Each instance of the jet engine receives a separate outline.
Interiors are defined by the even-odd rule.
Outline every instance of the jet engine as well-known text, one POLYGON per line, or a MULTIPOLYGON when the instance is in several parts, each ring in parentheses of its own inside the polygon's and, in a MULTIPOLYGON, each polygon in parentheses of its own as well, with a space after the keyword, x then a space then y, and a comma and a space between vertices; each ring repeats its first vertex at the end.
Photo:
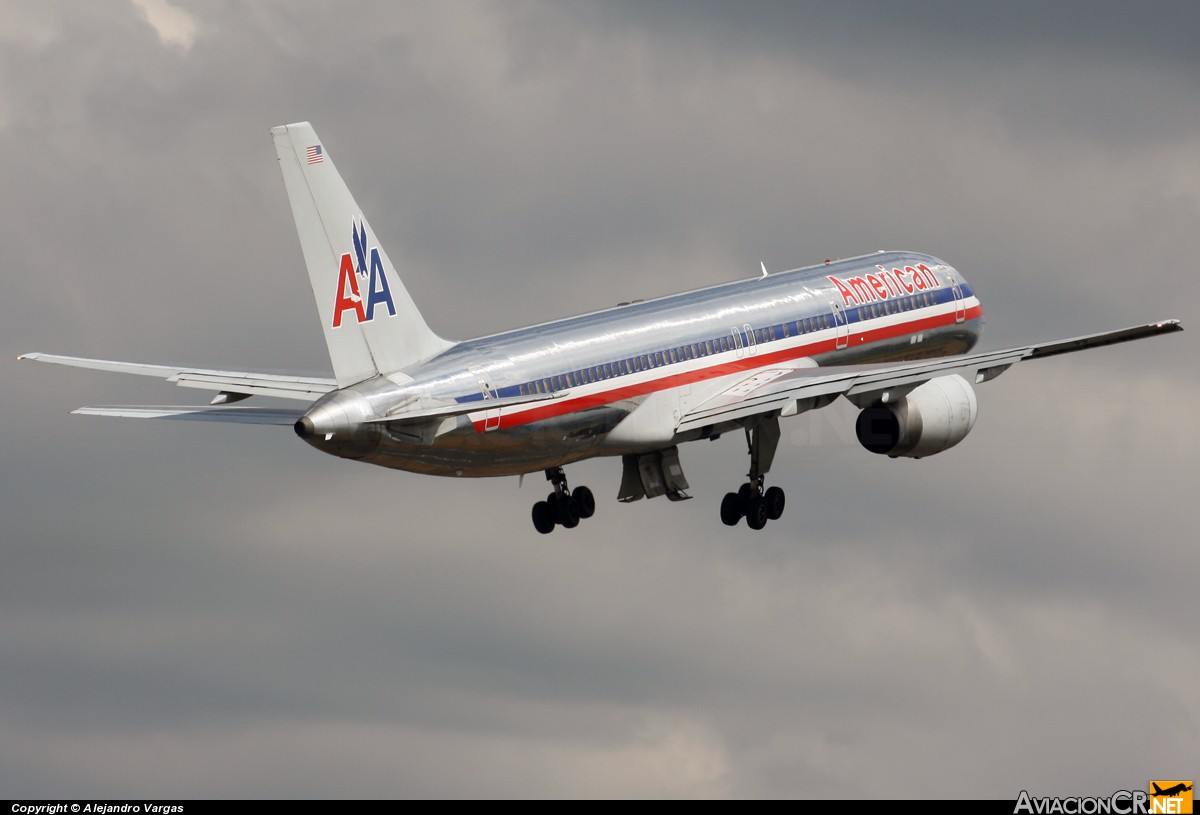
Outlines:
POLYGON ((971 385, 961 376, 951 375, 935 378, 919 386, 898 402, 891 404, 877 402, 861 411, 856 422, 856 434, 863 447, 874 453, 897 457, 919 458, 941 452, 957 444, 967 436, 977 418, 977 400, 971 385))

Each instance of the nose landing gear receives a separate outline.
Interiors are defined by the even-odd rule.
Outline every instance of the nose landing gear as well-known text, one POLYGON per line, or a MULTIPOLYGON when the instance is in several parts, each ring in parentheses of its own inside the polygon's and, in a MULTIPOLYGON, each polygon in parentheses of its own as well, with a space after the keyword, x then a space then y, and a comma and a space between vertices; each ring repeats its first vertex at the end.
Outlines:
POLYGON ((560 466, 545 470, 547 480, 551 481, 554 491, 548 495, 546 500, 535 503, 532 509, 532 518, 535 529, 542 534, 550 534, 558 524, 568 529, 576 527, 582 519, 590 518, 595 513, 595 499, 590 489, 585 486, 578 486, 573 492, 569 488, 564 471, 560 466))

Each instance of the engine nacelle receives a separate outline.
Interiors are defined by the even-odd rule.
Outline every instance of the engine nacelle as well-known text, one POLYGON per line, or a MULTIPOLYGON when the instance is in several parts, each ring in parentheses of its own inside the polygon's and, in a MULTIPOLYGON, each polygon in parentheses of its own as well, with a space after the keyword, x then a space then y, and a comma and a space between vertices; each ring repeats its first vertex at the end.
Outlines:
POLYGON ((863 447, 872 452, 889 456, 919 458, 944 451, 962 441, 970 431, 977 417, 977 400, 971 385, 959 375, 951 375, 932 379, 912 391, 902 400, 894 404, 877 403, 861 411, 856 423, 856 434, 863 447))

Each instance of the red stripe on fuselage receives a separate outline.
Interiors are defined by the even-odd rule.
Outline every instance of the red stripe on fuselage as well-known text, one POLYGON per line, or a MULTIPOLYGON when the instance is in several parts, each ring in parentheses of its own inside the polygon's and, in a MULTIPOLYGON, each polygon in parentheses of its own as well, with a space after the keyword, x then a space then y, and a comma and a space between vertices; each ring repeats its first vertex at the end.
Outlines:
MULTIPOLYGON (((941 314, 892 325, 888 325, 849 334, 850 344, 844 349, 838 349, 834 338, 733 360, 702 368, 669 375, 547 404, 510 414, 501 413, 497 429, 514 427, 667 389, 744 371, 759 369, 805 357, 862 347, 867 344, 912 334, 956 323, 955 310, 941 314)), ((976 304, 966 309, 964 322, 983 317, 982 305, 976 304)), ((477 432, 484 432, 485 420, 479 420, 472 423, 477 432)), ((486 406, 481 404, 480 411, 486 410, 486 406)))

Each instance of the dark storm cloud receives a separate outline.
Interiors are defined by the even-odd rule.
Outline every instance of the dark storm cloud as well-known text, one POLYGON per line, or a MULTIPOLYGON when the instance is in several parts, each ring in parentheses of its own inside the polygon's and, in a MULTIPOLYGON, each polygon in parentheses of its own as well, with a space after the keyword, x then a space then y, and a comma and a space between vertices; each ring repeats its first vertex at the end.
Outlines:
MULTIPOLYGON (((596 520, 544 539, 528 530, 528 507, 547 488, 541 477, 463 482, 426 479, 321 457, 282 429, 107 421, 64 415, 80 403, 196 402, 158 382, 3 362, 5 569, 1 574, 0 783, 17 795, 428 795, 831 796, 853 787, 873 795, 1098 794, 1140 783, 1197 751, 1199 657, 1187 603, 1197 562, 1190 509, 1200 456, 1192 333, 1021 366, 980 388, 980 422, 960 448, 920 462, 879 460, 856 447, 849 404, 788 420, 772 480, 789 488, 789 515, 757 536, 717 525, 716 503, 745 470, 740 438, 682 449, 696 501, 617 506, 614 461, 574 464, 569 474, 601 498, 596 520)), ((1194 312, 1198 287, 1186 253, 1200 223, 1193 5, 1158 4, 1151 13, 1105 5, 935 4, 204 4, 166 4, 0 3, 0 234, 11 268, 0 320, 10 353, 32 350, 230 367, 324 369, 326 359, 267 128, 311 119, 432 325, 455 338, 757 273, 887 247, 931 250, 963 269, 988 304, 987 345, 1024 342, 1194 312)))

